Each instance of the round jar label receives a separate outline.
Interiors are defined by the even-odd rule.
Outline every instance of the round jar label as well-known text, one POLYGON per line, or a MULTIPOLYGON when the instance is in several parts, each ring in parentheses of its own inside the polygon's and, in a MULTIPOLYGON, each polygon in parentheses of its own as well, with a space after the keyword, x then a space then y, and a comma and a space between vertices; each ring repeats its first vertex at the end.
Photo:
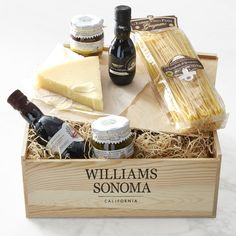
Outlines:
POLYGON ((94 53, 99 52, 103 50, 104 42, 104 38, 101 39, 97 41, 91 42, 81 42, 77 41, 72 38, 70 40, 70 46, 73 51, 76 51, 80 53, 94 53))
POLYGON ((108 150, 110 151, 104 150, 100 150, 94 147, 94 149, 93 147, 94 153, 96 158, 101 158, 114 159, 127 158, 133 155, 134 151, 133 142, 131 144, 124 148, 116 150, 108 150))

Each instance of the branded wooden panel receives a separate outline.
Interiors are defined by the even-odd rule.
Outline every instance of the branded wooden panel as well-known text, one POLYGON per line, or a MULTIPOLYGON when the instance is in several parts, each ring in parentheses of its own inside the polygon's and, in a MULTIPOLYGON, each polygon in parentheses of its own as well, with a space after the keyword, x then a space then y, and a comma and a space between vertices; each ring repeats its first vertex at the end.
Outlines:
POLYGON ((93 216, 189 216, 193 217, 205 216, 211 217, 215 216, 217 199, 219 173, 221 157, 216 134, 215 139, 217 153, 214 158, 189 159, 131 159, 109 160, 28 160, 22 159, 24 179, 26 211, 28 217, 52 217, 93 216))

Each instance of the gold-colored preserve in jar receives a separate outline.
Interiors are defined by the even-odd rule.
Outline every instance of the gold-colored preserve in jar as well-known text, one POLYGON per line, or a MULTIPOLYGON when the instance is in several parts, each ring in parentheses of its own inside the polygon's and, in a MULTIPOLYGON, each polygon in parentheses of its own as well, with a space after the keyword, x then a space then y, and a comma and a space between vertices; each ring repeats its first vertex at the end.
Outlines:
POLYGON ((120 116, 111 115, 106 117, 102 117, 96 120, 92 124, 92 142, 94 154, 95 158, 107 158, 111 159, 128 158, 132 156, 134 152, 134 145, 133 147, 134 136, 131 131, 128 119, 124 117, 120 116))
POLYGON ((74 16, 71 20, 70 39, 70 46, 71 50, 80 54, 86 56, 100 55, 102 53, 104 45, 103 19, 100 18, 96 16, 90 15, 76 15, 78 16, 74 16))

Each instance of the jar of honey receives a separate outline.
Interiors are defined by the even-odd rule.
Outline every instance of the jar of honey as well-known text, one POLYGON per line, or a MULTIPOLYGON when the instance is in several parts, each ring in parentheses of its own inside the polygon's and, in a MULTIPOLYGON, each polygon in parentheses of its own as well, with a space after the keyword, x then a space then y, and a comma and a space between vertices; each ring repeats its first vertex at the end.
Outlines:
POLYGON ((102 53, 104 45, 103 19, 100 18, 96 16, 90 15, 76 15, 78 16, 74 16, 71 20, 70 39, 70 46, 71 50, 80 54, 84 56, 88 56, 99 55, 102 53))

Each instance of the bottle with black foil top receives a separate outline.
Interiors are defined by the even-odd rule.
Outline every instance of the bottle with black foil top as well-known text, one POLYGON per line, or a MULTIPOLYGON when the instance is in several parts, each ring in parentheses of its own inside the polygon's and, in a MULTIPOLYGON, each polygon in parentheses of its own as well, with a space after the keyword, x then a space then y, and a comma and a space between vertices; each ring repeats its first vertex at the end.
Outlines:
POLYGON ((130 33, 131 29, 130 25, 131 15, 131 8, 128 6, 123 5, 115 7, 115 19, 116 23, 115 30, 115 37, 112 42, 109 49, 109 75, 111 79, 115 84, 120 85, 126 85, 132 82, 135 75, 136 67, 136 54, 135 47, 130 37, 130 33))
POLYGON ((42 113, 38 107, 28 100, 26 96, 19 90, 15 90, 8 98, 8 103, 15 109, 19 111, 22 116, 30 125, 34 130, 38 136, 37 141, 44 146, 54 154, 58 153, 63 159, 81 159, 85 158, 88 148, 85 143, 84 139, 68 124, 57 117, 47 116, 42 113))

